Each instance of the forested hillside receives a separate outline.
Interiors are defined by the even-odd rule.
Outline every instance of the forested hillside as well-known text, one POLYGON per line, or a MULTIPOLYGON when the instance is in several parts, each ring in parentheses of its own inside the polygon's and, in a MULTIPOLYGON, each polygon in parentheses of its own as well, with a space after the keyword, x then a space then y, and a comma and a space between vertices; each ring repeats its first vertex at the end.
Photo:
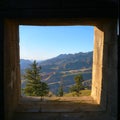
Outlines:
MULTIPOLYGON (((80 74, 84 75, 83 76, 84 82, 83 80, 83 85, 89 88, 90 88, 91 84, 92 72, 92 62, 93 52, 89 52, 85 53, 79 52, 81 53, 69 54, 62 54, 56 57, 43 61, 38 61, 39 65, 42 67, 41 71, 42 81, 46 81, 44 82, 48 83, 50 89, 52 93, 56 94, 61 83, 63 84, 64 92, 68 92, 69 91, 69 87, 73 85, 74 83, 74 76, 80 74)), ((24 74, 25 70, 25 68, 29 67, 29 66, 32 62, 33 61, 21 59, 20 61, 21 69, 21 76, 24 74)), ((24 78, 22 76, 21 78, 22 82, 22 89, 25 85, 26 81, 22 79, 24 78)))

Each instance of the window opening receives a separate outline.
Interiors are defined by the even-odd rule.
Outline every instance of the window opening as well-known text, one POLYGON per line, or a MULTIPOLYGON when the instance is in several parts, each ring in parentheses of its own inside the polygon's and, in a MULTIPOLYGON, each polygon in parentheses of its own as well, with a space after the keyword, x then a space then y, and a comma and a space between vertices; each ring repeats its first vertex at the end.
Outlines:
MULTIPOLYGON (((79 100, 82 96, 90 96, 91 92, 92 71, 93 51, 93 39, 94 33, 93 26, 35 26, 19 25, 20 45, 20 60, 21 82, 21 95, 23 98, 27 97, 30 101, 30 99, 38 101, 41 100, 42 102, 47 101, 70 101, 74 102, 79 100), (32 65, 38 64, 38 66, 41 66, 40 73, 37 74, 40 78, 40 82, 43 83, 47 84, 48 88, 47 90, 47 87, 40 87, 44 89, 38 89, 39 93, 37 96, 37 92, 32 89, 30 89, 34 91, 30 94, 29 89, 28 87, 25 92, 25 90, 28 79, 33 79, 26 73, 26 69, 32 70, 33 69, 29 66, 32 65), (24 77, 27 76, 26 78, 24 77)), ((37 86, 44 86, 44 84, 40 84, 37 86)), ((30 72, 32 76, 36 75, 30 72)))

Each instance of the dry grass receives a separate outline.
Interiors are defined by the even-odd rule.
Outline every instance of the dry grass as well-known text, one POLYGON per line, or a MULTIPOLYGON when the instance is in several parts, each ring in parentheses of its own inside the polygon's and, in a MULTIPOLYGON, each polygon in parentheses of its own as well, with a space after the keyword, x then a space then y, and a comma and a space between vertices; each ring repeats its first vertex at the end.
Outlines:
POLYGON ((65 97, 72 97, 77 96, 78 97, 85 96, 89 96, 91 94, 91 90, 81 90, 79 94, 76 94, 76 92, 68 93, 64 94, 65 97))

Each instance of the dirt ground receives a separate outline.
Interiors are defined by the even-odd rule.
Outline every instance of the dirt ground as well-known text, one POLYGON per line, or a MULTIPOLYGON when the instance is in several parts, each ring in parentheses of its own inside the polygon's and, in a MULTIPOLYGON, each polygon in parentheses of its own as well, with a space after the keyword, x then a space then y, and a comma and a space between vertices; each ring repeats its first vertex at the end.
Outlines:
POLYGON ((99 108, 99 105, 93 100, 91 96, 75 97, 44 97, 42 101, 40 97, 32 97, 26 96, 28 97, 22 97, 17 108, 16 107, 16 111, 27 112, 31 111, 34 112, 67 112, 82 111, 86 110, 89 111, 93 111, 94 109, 97 110, 95 109, 101 110, 97 108, 99 108))

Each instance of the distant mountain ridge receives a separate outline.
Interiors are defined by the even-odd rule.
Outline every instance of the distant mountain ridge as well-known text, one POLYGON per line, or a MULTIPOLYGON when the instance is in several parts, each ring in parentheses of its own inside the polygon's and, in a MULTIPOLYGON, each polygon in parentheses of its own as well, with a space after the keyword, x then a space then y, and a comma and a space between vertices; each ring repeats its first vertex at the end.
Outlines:
POLYGON ((91 52, 86 52, 87 53, 79 52, 79 53, 75 53, 75 54, 61 54, 53 58, 41 62, 42 65, 45 65, 45 64, 56 64, 56 62, 59 62, 60 60, 62 60, 62 62, 66 62, 67 61, 67 62, 71 62, 72 61, 74 62, 74 60, 83 60, 84 61, 84 59, 88 58, 89 59, 89 58, 91 59, 90 57, 92 57, 93 53, 92 51, 91 52), (68 60, 70 60, 68 61, 68 60), (64 61, 63 61, 64 60, 64 61), (55 62, 55 63, 54 63, 55 62))
POLYGON ((42 66, 42 70, 43 72, 45 71, 49 72, 51 71, 55 71, 55 69, 59 71, 64 70, 64 71, 69 70, 73 70, 77 69, 88 68, 92 66, 92 62, 93 58, 92 59, 93 53, 94 52, 89 52, 85 53, 79 52, 81 53, 69 54, 62 54, 58 56, 51 59, 46 60, 41 62, 42 63, 38 63, 42 66))
POLYGON ((25 59, 20 59, 20 65, 21 69, 26 69, 32 62, 32 61, 25 59))
MULTIPOLYGON (((90 52, 84 52, 86 53, 81 52, 73 54, 61 54, 57 56, 50 59, 44 60, 40 62, 37 62, 41 65, 55 65, 56 64, 57 65, 61 63, 62 64, 66 62, 67 63, 73 63, 77 61, 81 61, 81 62, 85 61, 90 63, 91 65, 93 52, 92 51, 90 52)), ((20 63, 21 69, 27 69, 25 68, 29 67, 29 65, 33 62, 31 60, 27 59, 20 59, 20 63)))

